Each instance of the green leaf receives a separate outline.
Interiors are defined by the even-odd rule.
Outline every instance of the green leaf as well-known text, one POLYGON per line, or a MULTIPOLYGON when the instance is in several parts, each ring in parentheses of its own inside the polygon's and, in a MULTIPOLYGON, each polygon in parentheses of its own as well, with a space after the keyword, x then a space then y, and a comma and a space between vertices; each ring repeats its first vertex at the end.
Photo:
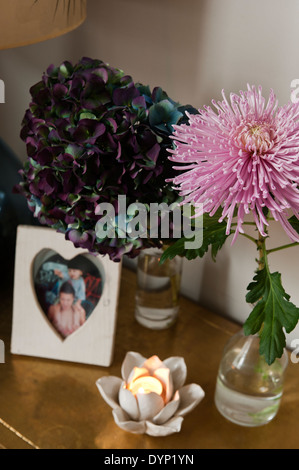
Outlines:
POLYGON ((288 219, 288 221, 296 232, 299 234, 299 221, 296 216, 293 215, 293 216, 288 219))
POLYGON ((201 247, 194 249, 185 249, 185 243, 193 240, 189 238, 182 237, 166 249, 161 258, 161 262, 164 262, 167 258, 172 259, 177 255, 184 257, 190 261, 199 257, 202 258, 208 251, 210 247, 211 251, 211 254, 214 261, 218 252, 225 242, 228 236, 226 233, 226 222, 218 222, 221 213, 217 213, 211 217, 207 214, 203 214, 203 241, 201 247))
POLYGON ((207 251, 209 244, 211 247, 211 254, 214 261, 216 260, 216 256, 228 237, 226 233, 226 222, 218 222, 220 215, 216 213, 213 217, 209 217, 206 213, 204 217, 203 228, 203 245, 206 245, 207 249, 205 250, 207 251))
POLYGON ((251 313, 244 324, 244 331, 246 335, 254 334, 262 329, 260 337, 260 354, 264 356, 269 365, 273 363, 275 359, 281 357, 284 348, 286 344, 285 335, 283 329, 288 333, 294 329, 299 319, 299 309, 290 301, 290 297, 285 291, 281 283, 281 274, 277 272, 271 273, 265 268, 256 273, 253 281, 247 288, 249 291, 246 297, 246 301, 252 303, 257 302, 251 313))

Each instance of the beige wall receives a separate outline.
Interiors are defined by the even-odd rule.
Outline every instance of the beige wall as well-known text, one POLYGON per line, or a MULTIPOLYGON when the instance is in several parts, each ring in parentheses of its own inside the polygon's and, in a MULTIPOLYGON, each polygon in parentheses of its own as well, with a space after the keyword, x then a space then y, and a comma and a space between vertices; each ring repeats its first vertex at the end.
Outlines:
MULTIPOLYGON (((292 79, 299 78, 299 0, 108 0, 88 0, 88 16, 86 22, 75 31, 59 38, 35 45, 0 52, 0 78, 6 82, 6 104, 0 104, 0 134, 22 160, 25 156, 24 145, 19 139, 20 123, 29 101, 29 87, 40 79, 42 73, 50 63, 58 64, 64 60, 76 61, 84 55, 101 59, 133 76, 135 80, 154 86, 160 85, 176 100, 199 107, 209 103, 212 98, 220 99, 221 89, 237 92, 250 84, 262 84, 265 94, 273 87, 280 103, 285 104, 290 98, 290 84, 292 79)), ((250 311, 245 302, 246 287, 252 279, 255 263, 256 250, 250 242, 240 237, 232 248, 228 243, 220 253, 216 265, 207 255, 204 259, 191 262, 185 261, 182 288, 185 294, 217 311, 243 322, 250 311)), ((273 254, 271 260, 272 271, 281 270, 284 286, 294 303, 299 306, 298 273, 299 248, 273 254)), ((274 226, 271 233, 273 245, 288 242, 280 227, 274 226)), ((299 337, 299 328, 288 338, 299 337)))

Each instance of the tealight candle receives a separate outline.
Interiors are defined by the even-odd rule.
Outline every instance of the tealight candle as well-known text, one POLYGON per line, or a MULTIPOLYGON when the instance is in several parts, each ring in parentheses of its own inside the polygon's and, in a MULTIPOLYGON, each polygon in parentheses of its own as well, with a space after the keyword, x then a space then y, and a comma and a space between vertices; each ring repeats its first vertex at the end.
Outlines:
POLYGON ((127 388, 132 392, 135 397, 137 393, 145 393, 145 394, 153 392, 161 396, 163 392, 163 388, 162 384, 159 380, 154 377, 150 376, 146 376, 144 377, 140 377, 134 381, 130 383, 129 383, 127 388))
POLYGON ((204 392, 200 386, 196 384, 184 385, 187 372, 185 361, 180 357, 171 357, 162 361, 155 354, 147 359, 137 352, 130 351, 126 355, 121 368, 122 378, 102 376, 97 382, 99 390, 105 400, 113 409, 112 413, 116 423, 120 428, 133 433, 145 433, 152 436, 164 436, 180 431, 184 415, 190 412, 204 396, 204 392))

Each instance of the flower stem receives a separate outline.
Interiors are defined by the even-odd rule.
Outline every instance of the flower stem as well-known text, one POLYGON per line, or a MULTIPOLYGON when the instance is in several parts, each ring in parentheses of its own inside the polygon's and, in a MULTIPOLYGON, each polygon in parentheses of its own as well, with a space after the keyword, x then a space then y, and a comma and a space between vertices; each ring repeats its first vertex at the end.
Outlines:
POLYGON ((293 243, 282 245, 278 247, 267 250, 266 249, 267 255, 274 252, 282 250, 288 248, 296 246, 298 246, 299 244, 298 242, 295 242, 293 243))
MULTIPOLYGON (((266 269, 269 273, 269 268, 268 263, 266 245, 266 237, 262 236, 259 232, 259 237, 257 241, 257 246, 259 253, 259 259, 257 260, 258 264, 258 270, 266 269)), ((259 337, 261 337, 262 331, 264 326, 264 322, 263 322, 260 329, 258 333, 259 337)))
POLYGON ((268 268, 267 252, 265 243, 266 237, 265 237, 260 234, 259 233, 259 237, 257 241, 257 248, 259 252, 259 259, 257 260, 258 264, 258 269, 261 270, 265 268, 266 267, 268 268))
POLYGON ((258 244, 258 240, 251 236, 245 233, 240 233, 240 235, 241 235, 248 239, 252 241, 257 245, 258 244))

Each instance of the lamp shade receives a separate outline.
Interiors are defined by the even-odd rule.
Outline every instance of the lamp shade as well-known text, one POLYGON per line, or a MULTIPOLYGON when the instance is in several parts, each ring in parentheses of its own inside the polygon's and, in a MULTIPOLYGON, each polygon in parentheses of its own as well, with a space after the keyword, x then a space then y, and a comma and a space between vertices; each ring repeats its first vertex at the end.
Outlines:
POLYGON ((32 44, 59 36, 68 32, 79 26, 86 19, 86 0, 0 0, 0 49, 4 49, 32 44))

